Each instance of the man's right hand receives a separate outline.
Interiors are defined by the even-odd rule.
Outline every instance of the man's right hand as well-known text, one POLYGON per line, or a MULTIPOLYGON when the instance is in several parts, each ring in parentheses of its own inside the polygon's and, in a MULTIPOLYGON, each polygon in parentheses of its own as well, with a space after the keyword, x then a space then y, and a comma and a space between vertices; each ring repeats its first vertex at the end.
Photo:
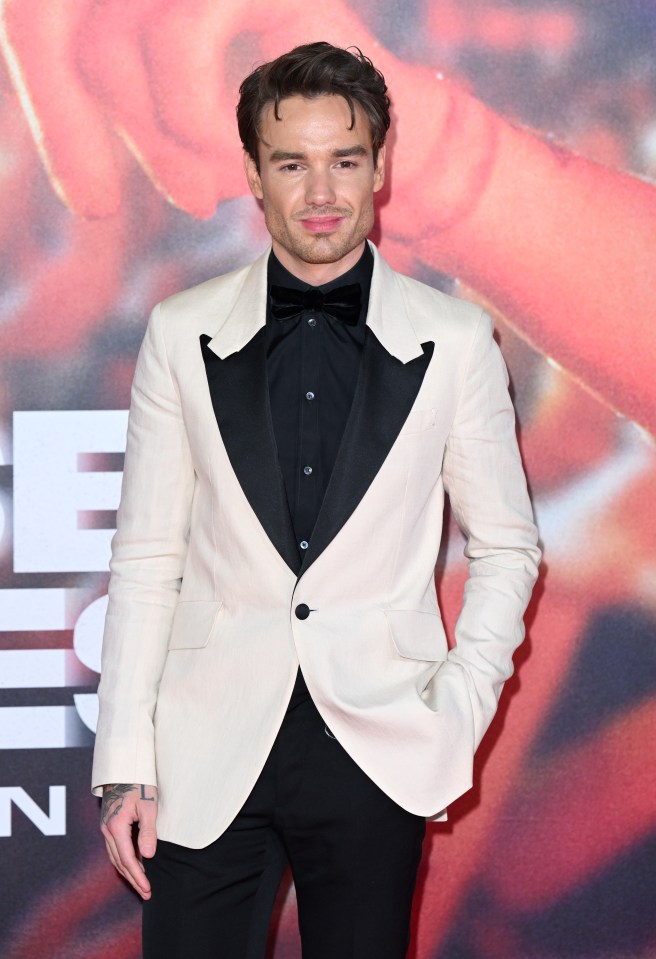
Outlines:
POLYGON ((151 898, 151 889, 141 861, 142 857, 150 858, 154 855, 156 846, 156 823, 158 796, 156 787, 142 784, 108 784, 103 787, 101 814, 101 831, 104 836, 110 860, 118 871, 145 900, 151 898), (138 823, 138 857, 135 850, 132 829, 134 823, 138 823))

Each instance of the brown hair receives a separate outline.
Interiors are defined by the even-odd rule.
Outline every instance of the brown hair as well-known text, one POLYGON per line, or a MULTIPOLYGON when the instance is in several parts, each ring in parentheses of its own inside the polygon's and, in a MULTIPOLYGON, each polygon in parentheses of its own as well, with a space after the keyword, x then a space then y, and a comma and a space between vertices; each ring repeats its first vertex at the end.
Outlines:
POLYGON ((259 172, 258 144, 260 139, 259 126, 262 111, 267 104, 273 103, 275 119, 280 120, 279 105, 283 98, 299 95, 310 99, 325 95, 341 95, 350 107, 352 129, 355 122, 355 103, 359 104, 368 119, 371 132, 374 164, 390 125, 389 100, 384 76, 357 47, 342 49, 323 41, 297 47, 274 60, 257 67, 241 84, 237 115, 239 132, 244 148, 254 161, 259 172))

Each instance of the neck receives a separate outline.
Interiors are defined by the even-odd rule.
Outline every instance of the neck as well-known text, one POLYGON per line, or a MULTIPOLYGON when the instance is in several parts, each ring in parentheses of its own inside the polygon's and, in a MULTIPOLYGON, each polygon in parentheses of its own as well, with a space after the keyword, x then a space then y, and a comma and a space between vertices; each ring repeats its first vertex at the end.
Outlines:
POLYGON ((358 263, 364 250, 364 241, 343 257, 335 262, 321 263, 310 263, 292 255, 274 239, 272 245, 273 252, 281 264, 298 279, 312 286, 320 286, 336 279, 347 272, 358 263))

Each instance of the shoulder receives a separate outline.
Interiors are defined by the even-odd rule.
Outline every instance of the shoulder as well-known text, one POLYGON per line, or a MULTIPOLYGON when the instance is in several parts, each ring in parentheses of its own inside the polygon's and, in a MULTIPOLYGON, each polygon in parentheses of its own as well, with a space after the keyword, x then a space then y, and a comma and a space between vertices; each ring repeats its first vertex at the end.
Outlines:
POLYGON ((407 315, 420 341, 432 340, 446 343, 450 342, 461 349, 469 344, 477 337, 491 337, 493 330, 493 322, 490 316, 478 305, 445 293, 419 280, 396 271, 378 254, 381 271, 384 275, 384 283, 394 283, 403 301, 407 315))
POLYGON ((477 327, 481 319, 482 310, 480 306, 471 302, 445 293, 411 277, 396 273, 405 300, 419 316, 427 318, 431 321, 447 327, 451 326, 455 329, 469 329, 477 327))
POLYGON ((171 295, 159 303, 156 308, 160 321, 165 323, 178 321, 183 317, 187 322, 195 319, 202 320, 221 312, 227 303, 231 303, 238 295, 253 265, 252 263, 228 273, 209 279, 189 288, 171 295))

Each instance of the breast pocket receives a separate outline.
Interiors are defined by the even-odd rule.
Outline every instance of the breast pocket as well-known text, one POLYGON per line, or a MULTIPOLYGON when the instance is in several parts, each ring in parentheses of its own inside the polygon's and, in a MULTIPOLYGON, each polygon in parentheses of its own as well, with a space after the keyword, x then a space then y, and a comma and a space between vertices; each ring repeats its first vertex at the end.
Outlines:
MULTIPOLYGON (((441 470, 444 453, 447 426, 438 408, 412 410, 400 432, 397 440, 399 453, 404 459, 410 477, 419 476, 419 487, 427 486, 430 490, 441 470)), ((412 490, 412 495, 424 496, 420 489, 412 490)))
POLYGON ((435 407, 428 409, 413 409, 408 415, 401 429, 399 435, 408 435, 425 431, 431 429, 435 426, 438 411, 435 407))
POLYGON ((180 601, 175 610, 170 638, 168 646, 168 650, 203 648, 207 645, 224 603, 220 601, 180 601))

